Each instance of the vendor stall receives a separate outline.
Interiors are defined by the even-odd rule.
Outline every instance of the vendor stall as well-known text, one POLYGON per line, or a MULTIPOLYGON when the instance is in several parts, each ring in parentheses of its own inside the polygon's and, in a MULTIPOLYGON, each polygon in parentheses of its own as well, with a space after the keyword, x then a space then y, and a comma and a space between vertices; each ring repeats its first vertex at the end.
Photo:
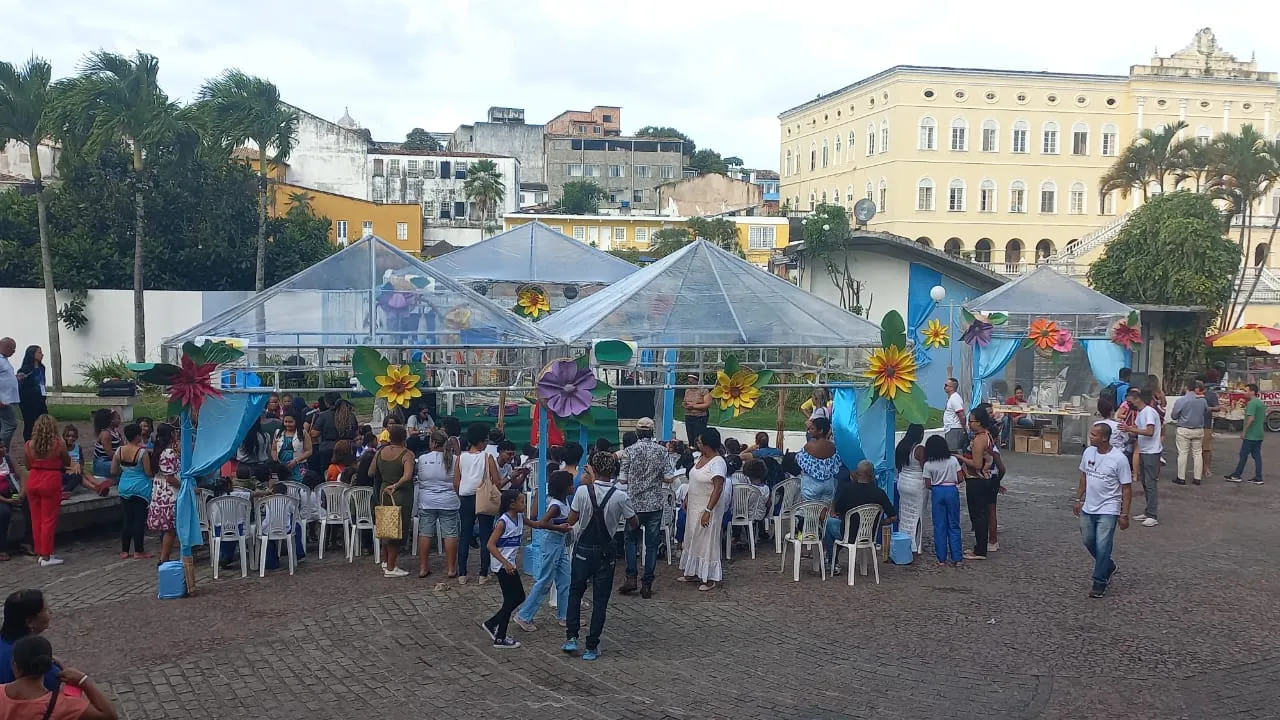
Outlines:
POLYGON ((1258 385, 1258 396, 1267 407, 1266 430, 1280 433, 1280 345, 1280 329, 1250 324, 1239 328, 1214 335, 1205 339, 1206 344, 1215 348, 1237 348, 1232 357, 1223 364, 1221 397, 1226 401, 1221 403, 1218 419, 1233 428, 1239 428, 1243 423, 1246 400, 1245 385, 1252 384, 1258 385))

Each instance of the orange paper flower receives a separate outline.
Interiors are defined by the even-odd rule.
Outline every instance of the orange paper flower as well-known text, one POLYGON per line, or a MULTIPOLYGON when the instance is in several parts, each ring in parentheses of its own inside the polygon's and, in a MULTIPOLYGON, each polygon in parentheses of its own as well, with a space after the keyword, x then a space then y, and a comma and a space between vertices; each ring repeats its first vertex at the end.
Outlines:
POLYGON ((878 395, 893 401, 898 392, 909 393, 916 380, 916 362, 912 353, 893 345, 888 347, 874 350, 871 354, 868 368, 863 375, 870 378, 878 395))
POLYGON ((1029 345, 1041 351, 1050 351, 1058 341, 1060 330, 1056 322, 1042 318, 1032 321, 1027 337, 1029 345))

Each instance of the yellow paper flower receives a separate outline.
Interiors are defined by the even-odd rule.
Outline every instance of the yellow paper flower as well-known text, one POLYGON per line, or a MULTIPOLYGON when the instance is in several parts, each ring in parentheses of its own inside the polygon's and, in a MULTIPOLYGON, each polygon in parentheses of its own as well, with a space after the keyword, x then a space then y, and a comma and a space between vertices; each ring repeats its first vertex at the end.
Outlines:
POLYGON ((930 319, 923 333, 924 339, 924 344, 926 348, 945 348, 949 346, 949 327, 942 324, 938 319, 930 319))
POLYGON ((546 293, 540 287, 527 287, 518 292, 517 308, 520 314, 535 320, 539 318, 541 314, 549 313, 551 309, 546 293))
POLYGON ((909 393, 916 380, 916 363, 911 351, 898 348, 895 344, 888 347, 874 350, 870 356, 869 367, 863 374, 872 379, 874 388, 879 396, 893 400, 898 392, 909 393))
POLYGON ((754 386, 759 378, 758 374, 748 369, 740 369, 731 377, 723 371, 718 371, 716 384, 711 393, 712 397, 720 400, 720 410, 726 410, 732 407, 735 418, 742 410, 753 408, 760 395, 760 390, 754 386))
POLYGON ((391 365, 387 368, 386 375, 380 375, 375 378, 379 386, 376 397, 387 399, 389 407, 394 408, 400 406, 407 408, 413 398, 421 397, 422 393, 417 386, 421 379, 418 375, 412 374, 407 366, 401 365, 391 365))

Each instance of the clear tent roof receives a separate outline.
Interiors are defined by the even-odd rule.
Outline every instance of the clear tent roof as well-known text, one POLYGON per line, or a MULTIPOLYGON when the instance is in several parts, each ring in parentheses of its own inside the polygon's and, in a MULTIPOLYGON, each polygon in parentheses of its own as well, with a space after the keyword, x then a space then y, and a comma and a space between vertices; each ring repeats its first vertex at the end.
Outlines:
POLYGON ((606 338, 634 341, 641 347, 793 347, 826 348, 879 346, 879 327, 787 282, 706 241, 698 241, 545 319, 539 327, 573 345, 606 338))
POLYGON ((963 306, 971 312, 984 313, 1000 312, 1009 315, 1008 324, 996 328, 999 334, 1024 332, 1034 318, 1045 317, 1066 325, 1078 337, 1106 337, 1114 320, 1127 317, 1133 309, 1062 274, 1045 264, 1034 271, 968 302, 963 306))
POLYGON ((637 267, 623 260, 556 231, 537 221, 524 224, 470 246, 455 250, 429 261, 427 265, 452 278, 469 281, 568 284, 611 284, 637 271, 637 267))
POLYGON ((539 349, 557 341, 530 323, 467 288, 438 269, 374 236, 361 240, 318 263, 190 329, 163 341, 166 348, 203 336, 239 338, 258 348, 338 348, 364 345, 381 348, 519 347, 539 349))

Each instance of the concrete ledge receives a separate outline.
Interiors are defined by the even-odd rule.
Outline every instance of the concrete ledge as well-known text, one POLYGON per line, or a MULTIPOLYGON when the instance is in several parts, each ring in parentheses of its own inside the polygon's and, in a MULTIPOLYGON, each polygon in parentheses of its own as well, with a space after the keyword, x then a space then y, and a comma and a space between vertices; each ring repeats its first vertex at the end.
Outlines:
MULTIPOLYGON (((78 488, 71 497, 61 504, 56 536, 64 536, 120 523, 120 500, 113 487, 108 497, 102 497, 84 488, 78 488)), ((19 542, 29 524, 25 508, 15 513, 10 524, 8 541, 19 542)))
POLYGON ((104 407, 115 409, 119 411, 123 420, 128 421, 133 420, 133 408, 139 401, 139 396, 123 397, 101 397, 94 393, 64 392, 60 393, 54 392, 47 395, 46 402, 51 405, 104 407))

